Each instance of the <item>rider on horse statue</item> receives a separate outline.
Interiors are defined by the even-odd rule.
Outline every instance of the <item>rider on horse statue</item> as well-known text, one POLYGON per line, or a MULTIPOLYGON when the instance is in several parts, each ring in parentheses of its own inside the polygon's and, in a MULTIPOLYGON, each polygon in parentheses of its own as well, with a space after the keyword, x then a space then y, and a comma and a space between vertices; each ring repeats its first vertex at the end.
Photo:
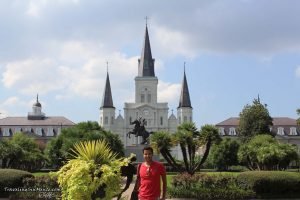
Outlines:
POLYGON ((139 120, 136 119, 135 121, 129 123, 132 125, 134 124, 135 126, 133 130, 128 133, 127 134, 127 135, 130 139, 130 134, 134 134, 136 136, 134 137, 142 136, 143 138, 143 142, 140 144, 146 144, 148 141, 147 140, 149 136, 150 133, 146 131, 145 126, 147 123, 147 122, 144 118, 143 120, 140 116, 139 120))

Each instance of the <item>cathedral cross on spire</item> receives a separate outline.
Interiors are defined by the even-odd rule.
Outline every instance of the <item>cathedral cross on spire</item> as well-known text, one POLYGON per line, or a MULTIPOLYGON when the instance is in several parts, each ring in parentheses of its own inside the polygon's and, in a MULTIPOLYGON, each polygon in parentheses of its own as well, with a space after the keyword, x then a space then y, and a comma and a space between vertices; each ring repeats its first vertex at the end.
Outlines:
POLYGON ((145 17, 146 25, 147 26, 149 18, 148 16, 145 17))
POLYGON ((106 61, 107 67, 107 74, 108 72, 108 61, 106 61))

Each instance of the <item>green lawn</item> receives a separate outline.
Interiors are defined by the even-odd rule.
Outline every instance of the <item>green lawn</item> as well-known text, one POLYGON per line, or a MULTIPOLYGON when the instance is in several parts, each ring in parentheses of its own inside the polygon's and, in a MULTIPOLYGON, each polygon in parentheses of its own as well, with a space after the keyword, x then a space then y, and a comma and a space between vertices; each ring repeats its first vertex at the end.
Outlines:
POLYGON ((35 173, 31 173, 36 177, 43 176, 43 175, 47 175, 50 173, 48 172, 33 172, 35 173))

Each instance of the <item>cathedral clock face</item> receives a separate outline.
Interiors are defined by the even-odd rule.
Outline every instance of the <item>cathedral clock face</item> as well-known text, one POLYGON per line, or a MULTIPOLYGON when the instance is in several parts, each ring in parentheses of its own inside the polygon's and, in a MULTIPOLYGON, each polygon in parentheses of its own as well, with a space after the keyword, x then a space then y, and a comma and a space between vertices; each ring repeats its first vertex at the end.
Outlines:
POLYGON ((149 115, 149 110, 145 109, 143 112, 144 115, 147 116, 149 115))

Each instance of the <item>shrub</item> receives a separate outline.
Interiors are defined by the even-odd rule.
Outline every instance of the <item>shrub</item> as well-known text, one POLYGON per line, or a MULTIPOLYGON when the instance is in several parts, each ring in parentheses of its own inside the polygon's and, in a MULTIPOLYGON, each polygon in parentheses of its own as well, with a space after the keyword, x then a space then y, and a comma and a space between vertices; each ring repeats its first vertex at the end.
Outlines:
POLYGON ((184 173, 173 177, 172 186, 168 188, 168 193, 171 197, 182 198, 194 198, 202 200, 219 199, 229 199, 227 200, 236 199, 242 199, 254 196, 254 193, 249 190, 245 190, 239 187, 236 183, 236 178, 231 175, 208 175, 203 173, 191 175, 184 173))
POLYGON ((238 184, 244 189, 248 189, 252 190, 256 193, 257 197, 270 197, 274 196, 279 197, 300 197, 300 174, 292 172, 274 171, 250 171, 248 172, 244 172, 240 174, 237 178, 238 184))
POLYGON ((26 171, 11 169, 0 169, 0 197, 7 197, 11 194, 16 192, 9 189, 15 190, 23 186, 22 180, 27 177, 32 177, 34 176, 30 173, 26 171), (9 190, 11 191, 9 193, 8 189, 9 190))
POLYGON ((59 187, 56 178, 53 178, 47 175, 42 175, 44 176, 34 177, 28 177, 23 179, 23 185, 26 190, 28 191, 24 192, 18 192, 14 197, 18 199, 58 199, 61 195, 59 187))

